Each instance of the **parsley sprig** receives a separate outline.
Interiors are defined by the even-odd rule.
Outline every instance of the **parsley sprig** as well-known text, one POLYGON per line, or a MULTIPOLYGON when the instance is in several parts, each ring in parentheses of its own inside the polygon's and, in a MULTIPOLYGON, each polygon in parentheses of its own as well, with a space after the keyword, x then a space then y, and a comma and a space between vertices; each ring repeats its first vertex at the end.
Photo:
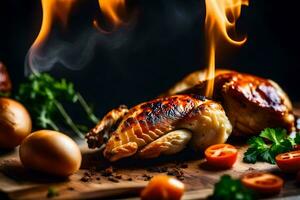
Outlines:
POLYGON ((79 136, 83 138, 82 130, 83 132, 87 128, 81 125, 75 124, 71 117, 67 112, 64 107, 62 102, 76 103, 78 102, 83 108, 87 114, 90 121, 97 124, 98 120, 97 117, 93 114, 92 110, 88 105, 81 95, 76 91, 75 91, 73 83, 69 82, 64 79, 58 80, 46 73, 34 73, 29 76, 26 81, 20 85, 19 90, 17 94, 16 99, 23 103, 29 111, 33 119, 35 127, 46 128, 50 128, 54 130, 59 130, 57 116, 62 116, 65 123, 79 136))
POLYGON ((266 128, 266 129, 262 131, 258 137, 254 137, 250 138, 248 142, 249 146, 248 150, 245 152, 244 156, 243 161, 247 163, 255 163, 258 161, 269 162, 267 163, 275 164, 275 159, 276 155, 293 150, 294 146, 298 144, 300 144, 300 134, 298 133, 297 133, 295 138, 291 138, 291 137, 287 135, 287 131, 285 129, 279 128, 266 128))
POLYGON ((240 180, 237 180, 232 178, 228 175, 223 175, 218 183, 215 184, 214 190, 212 195, 207 198, 210 200, 250 200, 255 199, 254 196, 253 192, 246 188, 242 185, 240 180))

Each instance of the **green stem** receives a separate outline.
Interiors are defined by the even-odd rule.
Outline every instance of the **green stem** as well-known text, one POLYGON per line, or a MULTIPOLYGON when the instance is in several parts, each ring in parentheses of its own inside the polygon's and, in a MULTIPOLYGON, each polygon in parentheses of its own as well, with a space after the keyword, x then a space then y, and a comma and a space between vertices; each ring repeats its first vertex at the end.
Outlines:
POLYGON ((84 136, 74 123, 70 116, 68 115, 66 111, 63 107, 61 103, 55 100, 54 102, 56 106, 60 112, 63 117, 64 117, 65 121, 71 128, 80 138, 84 138, 84 136))
POLYGON ((46 122, 53 130, 58 131, 59 131, 59 129, 55 123, 51 120, 47 120, 46 122))
POLYGON ((78 93, 76 95, 79 101, 79 102, 85 111, 91 121, 96 124, 98 123, 99 119, 94 115, 92 110, 86 102, 80 93, 76 92, 78 93))

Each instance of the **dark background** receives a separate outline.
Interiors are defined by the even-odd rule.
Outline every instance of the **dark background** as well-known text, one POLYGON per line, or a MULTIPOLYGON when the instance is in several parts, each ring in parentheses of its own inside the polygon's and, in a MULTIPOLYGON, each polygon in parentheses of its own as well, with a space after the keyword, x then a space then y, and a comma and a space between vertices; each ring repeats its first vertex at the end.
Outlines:
MULTIPOLYGON (((146 1, 139 0, 130 2, 130 6, 138 9, 138 14, 131 26, 117 31, 107 37, 101 46, 101 39, 98 40, 94 53, 93 59, 80 71, 69 70, 59 65, 50 72, 59 77, 66 77, 75 82, 76 86, 90 102, 94 103, 99 116, 110 109, 120 104, 132 105, 154 97, 190 72, 204 68, 204 36, 203 31, 205 11, 204 6, 204 1, 196 0, 164 0, 146 1)), ((250 6, 244 9, 238 25, 240 31, 248 34, 248 41, 244 46, 238 49, 232 49, 230 54, 218 58, 217 64, 221 67, 251 73, 277 81, 287 92, 294 101, 300 101, 300 92, 298 88, 299 71, 299 13, 298 6, 292 1, 287 2, 270 0, 250 0, 250 6)), ((41 21, 41 6, 39 0, 0 0, 0 58, 7 66, 14 84, 15 91, 24 77, 24 62, 27 52, 39 32, 41 21)), ((68 33, 84 31, 90 29, 90 23, 94 17, 101 18, 96 0, 81 1, 74 8, 70 21, 70 29, 68 33)))

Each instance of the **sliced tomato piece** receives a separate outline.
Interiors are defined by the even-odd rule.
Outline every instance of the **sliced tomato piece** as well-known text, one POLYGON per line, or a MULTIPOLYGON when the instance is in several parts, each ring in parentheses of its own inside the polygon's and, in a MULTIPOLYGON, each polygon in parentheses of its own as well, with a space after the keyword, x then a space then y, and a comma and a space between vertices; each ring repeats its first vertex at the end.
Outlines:
POLYGON ((146 188, 141 192, 141 200, 155 200, 153 199, 160 200, 180 200, 184 192, 185 187, 183 183, 175 178, 164 175, 158 175, 154 177, 150 180, 150 181, 146 188))
POLYGON ((282 171, 289 173, 295 173, 299 171, 300 171, 300 150, 296 150, 298 151, 293 151, 277 155, 275 159, 278 166, 282 171))
POLYGON ((229 144, 218 144, 208 147, 205 151, 205 156, 208 164, 213 167, 217 168, 226 169, 231 168, 235 162, 236 162, 238 153, 237 149, 233 146, 229 144))
POLYGON ((279 177, 272 174, 259 172, 254 172, 256 173, 252 173, 244 175, 241 180, 242 184, 246 187, 253 190, 262 195, 274 195, 280 193, 281 190, 283 186, 283 179, 282 179, 279 177))

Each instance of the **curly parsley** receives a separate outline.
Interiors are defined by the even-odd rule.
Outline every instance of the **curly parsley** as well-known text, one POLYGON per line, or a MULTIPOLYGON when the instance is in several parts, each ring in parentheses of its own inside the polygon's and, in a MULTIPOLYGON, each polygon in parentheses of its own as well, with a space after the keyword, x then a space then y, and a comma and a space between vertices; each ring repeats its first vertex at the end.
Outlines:
POLYGON ((207 198, 210 200, 251 200, 255 199, 253 194, 250 190, 246 188, 241 184, 240 180, 233 179, 228 175, 223 175, 218 183, 215 184, 214 190, 212 195, 207 198))
POLYGON ((267 128, 262 131, 258 137, 254 137, 250 138, 248 142, 249 146, 248 150, 244 153, 244 156, 243 161, 247 163, 255 163, 258 161, 269 162, 267 163, 275 164, 275 159, 276 155, 293 150, 293 148, 296 144, 300 144, 300 134, 298 133, 297 133, 295 138, 291 138, 291 137, 287 135, 287 131, 285 129, 279 128, 267 128))

